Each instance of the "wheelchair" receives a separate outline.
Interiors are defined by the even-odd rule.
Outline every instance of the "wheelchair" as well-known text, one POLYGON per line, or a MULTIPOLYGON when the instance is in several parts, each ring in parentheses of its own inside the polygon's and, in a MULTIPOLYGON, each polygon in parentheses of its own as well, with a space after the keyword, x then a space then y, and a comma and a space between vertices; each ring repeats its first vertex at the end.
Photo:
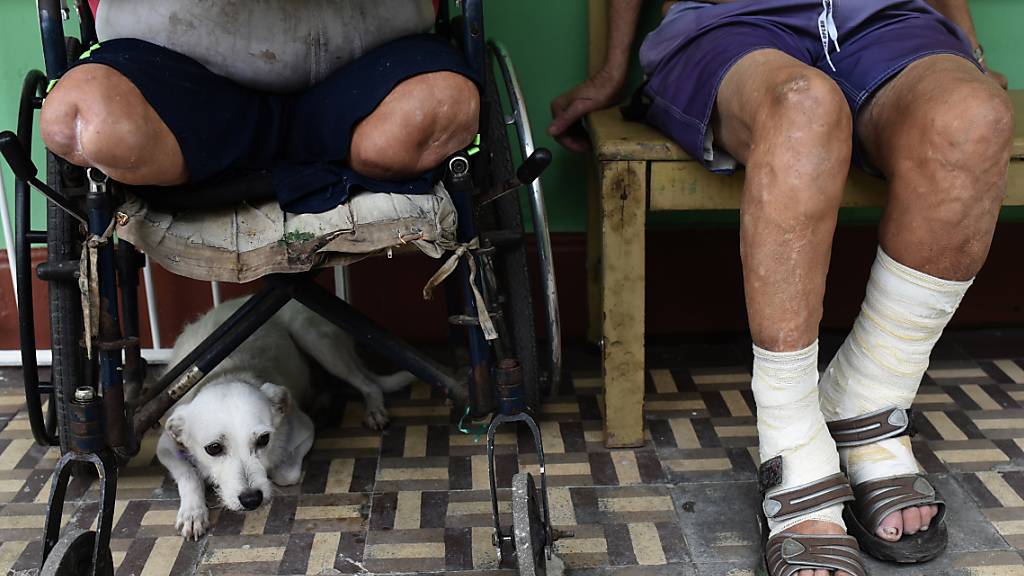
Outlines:
MULTIPOLYGON (((239 245, 191 255, 186 242, 173 253, 161 249, 182 223, 171 212, 154 209, 138 198, 135 189, 112 181, 95 169, 81 169, 48 152, 44 182, 30 156, 35 111, 40 109, 48 88, 81 53, 97 41, 92 14, 85 0, 75 0, 81 37, 65 36, 63 23, 72 16, 65 0, 37 1, 46 72, 30 71, 23 84, 16 132, 0 132, 0 150, 15 174, 15 216, 20 338, 28 416, 36 443, 60 447, 61 455, 54 472, 44 533, 41 575, 113 575, 110 541, 119 468, 139 451, 141 437, 179 399, 285 304, 293 298, 351 334, 354 339, 431 385, 454 389, 463 381, 469 390, 465 417, 489 421, 487 441, 495 545, 504 568, 517 567, 520 574, 543 574, 555 539, 564 536, 551 528, 541 436, 533 417, 542 396, 558 384, 562 365, 557 297, 543 193, 538 177, 550 162, 550 152, 534 147, 520 86, 507 51, 497 42, 485 42, 482 0, 464 0, 456 17, 443 2, 434 30, 459 46, 486 85, 481 97, 480 139, 448 160, 445 177, 426 198, 374 193, 358 194, 348 202, 371 202, 375 196, 386 196, 388 205, 412 205, 419 220, 408 226, 409 214, 396 209, 382 228, 397 234, 366 246, 365 238, 343 241, 373 226, 343 209, 313 234, 288 225, 299 219, 280 214, 279 240, 262 247, 255 264, 245 269, 204 266, 203 259, 227 252, 229 261, 244 262, 249 255, 239 245), (413 244, 431 256, 450 258, 434 282, 451 272, 454 281, 445 283, 452 336, 467 351, 469 369, 444 366, 397 338, 313 281, 315 270, 402 248, 413 244), (201 280, 243 280, 261 277, 265 285, 179 364, 171 367, 151 386, 144 387, 146 366, 140 352, 138 279, 144 252, 173 272, 201 280), (495 430, 504 424, 525 425, 532 433, 539 460, 539 479, 522 472, 512 478, 512 527, 503 527, 499 520, 494 455, 495 430), (48 283, 52 361, 50 382, 41 382, 36 360, 31 283, 30 246, 46 244, 48 257, 34 272, 48 283), (97 474, 101 501, 94 530, 61 529, 61 513, 71 475, 97 474), (520 193, 528 190, 542 286, 544 348, 538 346, 520 193), (30 194, 33 187, 47 198, 47 230, 31 230, 30 194), (517 170, 513 163, 516 155, 524 159, 517 170)), ((240 223, 239 192, 270 184, 266 174, 211 185, 192 196, 217 199, 216 206, 177 207, 188 225, 226 218, 240 223)))

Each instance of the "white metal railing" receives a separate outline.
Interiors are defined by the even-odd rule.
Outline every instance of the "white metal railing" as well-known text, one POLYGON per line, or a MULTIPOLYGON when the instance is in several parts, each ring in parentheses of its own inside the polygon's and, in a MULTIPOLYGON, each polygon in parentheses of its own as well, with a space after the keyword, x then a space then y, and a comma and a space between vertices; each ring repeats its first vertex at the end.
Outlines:
MULTIPOLYGON (((153 348, 142 349, 142 356, 152 363, 166 363, 170 357, 171 348, 164 348, 160 333, 160 321, 158 311, 158 299, 152 275, 152 269, 147 255, 146 264, 143 270, 143 278, 147 304, 146 308, 153 348)), ((11 285, 13 289, 15 307, 19 305, 17 298, 17 265, 14 248, 13 228, 8 209, 6 190, 4 186, 2 167, 0 170, 0 222, 10 270, 11 285)), ((335 289, 336 295, 340 298, 348 300, 348 276, 346 267, 336 267, 334 271, 335 289)), ((21 358, 19 350, 0 350, 0 366, 21 366, 21 358)), ((51 350, 37 350, 37 363, 42 366, 49 366, 52 362, 51 350)), ((219 282, 211 282, 211 299, 214 306, 221 304, 221 290, 219 282)))

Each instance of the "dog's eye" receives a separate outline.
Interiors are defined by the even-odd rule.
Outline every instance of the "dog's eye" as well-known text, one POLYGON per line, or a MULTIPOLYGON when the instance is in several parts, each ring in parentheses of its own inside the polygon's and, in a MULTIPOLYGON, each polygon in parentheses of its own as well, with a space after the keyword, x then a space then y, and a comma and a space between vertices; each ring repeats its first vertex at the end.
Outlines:
POLYGON ((209 444, 205 446, 205 451, 211 456, 220 456, 223 452, 223 446, 219 443, 215 442, 209 444))
POLYGON ((265 447, 269 444, 270 438, 270 433, 264 433, 259 436, 256 441, 256 447, 261 448, 265 447))

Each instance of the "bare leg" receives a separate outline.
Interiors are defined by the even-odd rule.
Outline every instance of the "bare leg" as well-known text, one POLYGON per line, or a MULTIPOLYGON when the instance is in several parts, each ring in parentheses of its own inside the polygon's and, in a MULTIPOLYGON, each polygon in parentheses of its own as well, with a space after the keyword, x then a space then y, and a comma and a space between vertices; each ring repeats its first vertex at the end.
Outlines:
POLYGON ((41 133, 47 148, 76 165, 98 167, 115 180, 128 184, 173 185, 187 182, 188 175, 180 148, 174 135, 131 82, 113 68, 97 64, 84 64, 69 71, 44 101, 41 116, 41 133))
MULTIPOLYGON (((934 277, 960 281, 975 277, 987 255, 1005 188, 1013 123, 1011 106, 1005 92, 962 57, 939 54, 914 63, 883 88, 857 119, 858 132, 869 156, 890 182, 890 197, 880 228, 882 250, 901 264, 934 277)), ((927 528, 938 510, 936 506, 909 507, 882 520, 878 536, 892 540, 927 528)))
MULTIPOLYGON (((762 50, 746 56, 730 70, 723 81, 717 103, 716 141, 746 166, 746 179, 741 210, 741 248, 748 315, 754 344, 775 352, 802 350, 813 343, 817 336, 833 234, 851 156, 852 122, 848 106, 839 88, 825 74, 775 50, 762 50)), ((843 534, 839 525, 817 521, 804 521, 789 530, 806 533, 843 534)), ((827 571, 802 570, 797 576, 826 576, 827 571)))
MULTIPOLYGON (((116 70, 100 64, 84 64, 73 69, 61 80, 44 102, 41 119, 43 140, 51 151, 77 165, 98 167, 118 182, 136 185, 177 185, 188 181, 187 167, 175 137, 135 86, 116 70)), ((477 132, 480 96, 471 80, 451 72, 440 72, 416 76, 399 84, 372 113, 355 127, 350 152, 350 164, 361 174, 380 179, 400 179, 410 177, 436 167, 448 156, 469 143, 477 132)))
POLYGON ((471 142, 478 131, 479 113, 479 96, 477 88, 469 79, 452 72, 436 72, 413 77, 399 84, 380 104, 374 112, 359 123, 354 130, 350 152, 350 162, 353 169, 366 176, 384 180, 392 180, 409 178, 436 167, 449 156, 471 142))
POLYGON ((915 62, 880 91, 858 119, 857 126, 863 144, 872 161, 890 181, 890 199, 881 223, 881 245, 897 262, 930 275, 949 280, 973 279, 986 259, 1005 189, 1013 127, 1013 108, 1006 93, 965 59, 950 55, 937 55, 915 62))

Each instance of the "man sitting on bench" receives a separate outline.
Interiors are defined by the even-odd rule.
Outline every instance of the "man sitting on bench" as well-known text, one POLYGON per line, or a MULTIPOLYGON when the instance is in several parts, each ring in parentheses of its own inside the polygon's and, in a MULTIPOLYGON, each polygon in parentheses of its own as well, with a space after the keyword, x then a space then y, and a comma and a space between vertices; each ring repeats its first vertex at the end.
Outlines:
MULTIPOLYGON (((930 352, 986 258, 1006 184, 1013 125, 1011 102, 997 81, 987 75, 966 0, 735 0, 669 3, 662 24, 644 40, 639 56, 645 72, 646 118, 712 171, 731 172, 738 163, 747 167, 741 210, 741 254, 754 357, 752 387, 756 402, 760 445, 765 567, 771 576, 863 575, 858 547, 884 561, 920 562, 938 555, 946 545, 943 502, 920 472, 909 443, 909 409, 928 364, 930 352), (853 330, 819 381, 817 338, 833 234, 850 164, 886 177, 890 199, 881 222, 879 247, 862 309, 853 330)), ((612 0, 607 61, 600 73, 553 101, 550 132, 571 149, 585 148, 577 122, 587 113, 614 104, 624 81, 641 0, 612 0)))
POLYGON ((271 170, 274 192, 284 208, 292 212, 321 212, 335 207, 356 189, 417 194, 429 190, 444 159, 471 142, 478 131, 479 96, 472 70, 454 45, 427 33, 433 24, 438 0, 351 0, 332 2, 301 0, 217 3, 200 0, 101 0, 95 17, 100 44, 71 66, 45 99, 41 117, 41 133, 49 150, 77 165, 95 167, 124 184, 165 186, 206 182, 225 173, 271 170))

